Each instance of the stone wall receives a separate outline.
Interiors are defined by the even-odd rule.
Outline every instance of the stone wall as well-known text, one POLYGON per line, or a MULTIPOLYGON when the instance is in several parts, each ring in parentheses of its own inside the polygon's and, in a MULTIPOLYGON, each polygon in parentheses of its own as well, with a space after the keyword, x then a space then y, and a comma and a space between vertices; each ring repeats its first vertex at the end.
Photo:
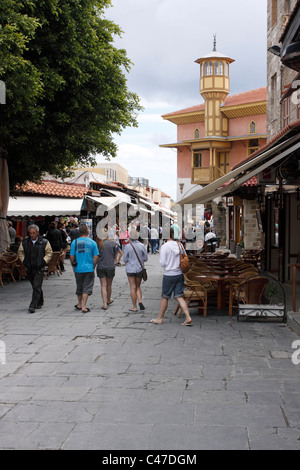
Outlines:
POLYGON ((258 248, 264 246, 264 234, 259 231, 257 220, 257 215, 256 211, 260 209, 260 204, 255 200, 244 200, 244 245, 245 249, 253 249, 258 248))
MULTIPOLYGON (((286 86, 292 83, 297 76, 296 72, 282 65, 281 58, 268 51, 267 56, 267 74, 268 78, 267 93, 268 106, 267 117, 267 137, 269 141, 283 128, 283 111, 282 92, 287 90, 286 86)), ((286 1, 288 0, 268 0, 268 22, 267 47, 278 45, 280 46, 280 38, 284 30, 287 21, 289 17, 289 5, 292 12, 297 0, 286 1), (277 21, 274 21, 272 12, 277 4, 277 21)), ((290 122, 297 120, 297 105, 291 101, 290 104, 290 122)))

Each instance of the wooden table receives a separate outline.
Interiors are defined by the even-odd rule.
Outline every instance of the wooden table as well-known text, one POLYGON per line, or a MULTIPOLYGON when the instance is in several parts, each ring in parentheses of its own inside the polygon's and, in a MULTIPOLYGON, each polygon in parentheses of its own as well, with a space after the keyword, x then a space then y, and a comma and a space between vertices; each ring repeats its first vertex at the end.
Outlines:
POLYGON ((195 280, 199 279, 200 280, 206 280, 217 281, 218 285, 217 292, 217 308, 218 310, 222 310, 225 308, 226 304, 224 284, 225 281, 233 281, 242 282, 241 276, 237 275, 227 274, 223 275, 213 274, 202 275, 198 274, 200 275, 195 276, 195 280))
POLYGON ((293 311, 296 312, 296 272, 297 268, 300 268, 300 263, 292 263, 287 265, 289 266, 287 267, 292 267, 293 277, 293 311))

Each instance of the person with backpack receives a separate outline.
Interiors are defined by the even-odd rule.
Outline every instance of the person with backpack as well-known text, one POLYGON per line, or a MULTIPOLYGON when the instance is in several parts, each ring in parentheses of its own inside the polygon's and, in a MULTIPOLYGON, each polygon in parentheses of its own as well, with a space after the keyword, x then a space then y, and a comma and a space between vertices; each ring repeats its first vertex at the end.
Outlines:
POLYGON ((89 231, 87 225, 81 225, 79 228, 80 237, 74 240, 71 245, 70 254, 70 261, 74 270, 76 282, 76 294, 78 298, 78 302, 75 306, 75 309, 80 310, 84 313, 91 311, 86 306, 88 298, 93 293, 94 279, 95 275, 94 271, 98 261, 99 251, 96 242, 89 237, 89 231))

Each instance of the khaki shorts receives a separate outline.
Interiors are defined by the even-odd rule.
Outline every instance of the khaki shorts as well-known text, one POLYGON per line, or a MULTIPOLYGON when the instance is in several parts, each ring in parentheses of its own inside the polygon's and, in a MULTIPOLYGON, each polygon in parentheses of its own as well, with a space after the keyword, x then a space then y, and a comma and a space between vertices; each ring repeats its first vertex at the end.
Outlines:
POLYGON ((77 288, 76 291, 76 295, 81 296, 79 295, 85 294, 92 295, 93 292, 94 280, 95 275, 94 272, 89 272, 85 273, 75 273, 76 284, 77 288))

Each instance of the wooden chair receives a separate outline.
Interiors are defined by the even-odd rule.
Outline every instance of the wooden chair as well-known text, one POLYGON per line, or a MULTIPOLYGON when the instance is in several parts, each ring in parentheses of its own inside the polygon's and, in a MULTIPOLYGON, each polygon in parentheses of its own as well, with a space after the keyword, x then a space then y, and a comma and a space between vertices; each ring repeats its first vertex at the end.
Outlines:
POLYGON ((44 272, 44 276, 48 279, 48 276, 52 274, 50 273, 57 273, 58 277, 61 273, 60 267, 59 265, 61 252, 53 252, 52 257, 48 264, 47 268, 47 272, 44 272))
MULTIPOLYGON (((197 282, 193 282, 187 281, 184 285, 185 288, 184 293, 184 297, 187 303, 188 307, 192 307, 196 306, 198 307, 198 311, 203 310, 203 317, 206 317, 207 313, 207 294, 205 288, 197 282)), ((182 308, 178 305, 174 313, 175 316, 179 310, 179 319, 182 314, 182 308)))
POLYGON ((0 260, 0 282, 2 287, 4 287, 3 282, 3 276, 5 276, 10 277, 13 281, 15 284, 16 282, 14 275, 14 269, 16 265, 18 258, 16 255, 9 255, 3 254, 0 260))
POLYGON ((237 308, 240 303, 245 304, 260 304, 265 287, 268 282, 266 278, 254 274, 247 279, 238 284, 234 284, 230 287, 229 302, 229 315, 232 316, 233 312, 233 308, 237 308))

